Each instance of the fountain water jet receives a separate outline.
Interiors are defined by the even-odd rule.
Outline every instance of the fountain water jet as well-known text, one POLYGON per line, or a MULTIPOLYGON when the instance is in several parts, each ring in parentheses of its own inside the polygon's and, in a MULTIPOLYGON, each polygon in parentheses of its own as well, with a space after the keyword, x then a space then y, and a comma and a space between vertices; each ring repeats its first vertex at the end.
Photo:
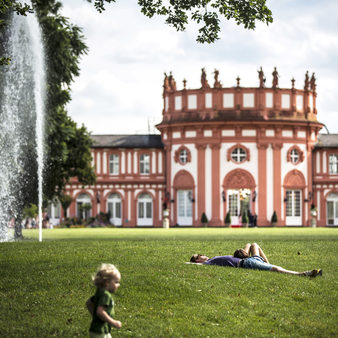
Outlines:
POLYGON ((35 194, 38 190, 39 220, 39 241, 42 241, 42 185, 43 163, 44 98, 45 92, 45 69, 42 37, 38 21, 34 14, 23 16, 13 14, 11 25, 8 29, 8 38, 5 44, 5 50, 12 58, 11 65, 3 67, 1 71, 0 106, 0 235, 0 241, 9 241, 13 238, 8 229, 9 222, 13 219, 22 220, 22 212, 29 194, 35 194))

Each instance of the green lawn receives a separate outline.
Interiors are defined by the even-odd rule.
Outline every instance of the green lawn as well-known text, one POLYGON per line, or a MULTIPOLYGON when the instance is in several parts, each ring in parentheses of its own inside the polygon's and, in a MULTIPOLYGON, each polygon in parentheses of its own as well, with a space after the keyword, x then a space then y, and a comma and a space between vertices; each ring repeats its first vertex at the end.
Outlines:
POLYGON ((91 282, 91 275, 101 262, 114 263, 122 273, 121 286, 115 296, 116 318, 124 324, 121 330, 112 329, 112 336, 136 337, 338 337, 337 312, 338 229, 319 228, 217 229, 193 229, 65 229, 43 230, 43 243, 38 242, 38 230, 24 230, 25 241, 18 243, 0 243, 0 337, 87 337, 90 317, 85 308, 85 300, 95 292, 91 282), (192 253, 204 253, 210 256, 230 253, 247 242, 259 242, 272 263, 288 268, 301 271, 314 268, 323 268, 324 276, 311 279, 268 272, 210 266, 185 265, 192 253))

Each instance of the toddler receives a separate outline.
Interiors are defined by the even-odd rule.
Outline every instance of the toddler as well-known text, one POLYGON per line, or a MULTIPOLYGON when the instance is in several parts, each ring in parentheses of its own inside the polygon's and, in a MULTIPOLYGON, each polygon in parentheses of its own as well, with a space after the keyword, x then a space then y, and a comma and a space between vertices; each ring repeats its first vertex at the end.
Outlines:
POLYGON ((93 277, 93 281, 96 287, 96 294, 87 300, 86 304, 88 309, 92 316, 92 321, 89 329, 91 338, 111 338, 110 331, 112 326, 120 329, 122 325, 121 322, 113 319, 114 315, 114 301, 112 297, 112 293, 116 292, 120 285, 121 274, 113 264, 102 264, 97 272, 93 277))

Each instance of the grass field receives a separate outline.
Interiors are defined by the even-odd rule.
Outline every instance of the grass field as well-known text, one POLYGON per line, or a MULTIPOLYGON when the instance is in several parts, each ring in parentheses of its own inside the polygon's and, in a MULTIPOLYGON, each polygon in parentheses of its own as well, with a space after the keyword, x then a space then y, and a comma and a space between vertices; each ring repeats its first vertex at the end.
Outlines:
POLYGON ((337 337, 338 254, 337 249, 338 229, 316 228, 270 229, 200 229, 64 229, 44 230, 42 243, 38 242, 38 232, 34 230, 24 230, 25 241, 18 243, 0 243, 0 337, 87 337, 90 318, 84 303, 95 291, 91 283, 91 275, 101 262, 115 263, 122 274, 121 286, 115 296, 116 319, 121 320, 123 325, 121 330, 112 329, 112 336, 131 337, 337 337), (211 266, 185 265, 192 253, 205 253, 210 257, 221 254, 232 254, 236 248, 243 246, 247 242, 256 242, 260 244, 272 263, 298 271, 319 268, 323 269, 323 276, 312 279, 267 272, 211 266))

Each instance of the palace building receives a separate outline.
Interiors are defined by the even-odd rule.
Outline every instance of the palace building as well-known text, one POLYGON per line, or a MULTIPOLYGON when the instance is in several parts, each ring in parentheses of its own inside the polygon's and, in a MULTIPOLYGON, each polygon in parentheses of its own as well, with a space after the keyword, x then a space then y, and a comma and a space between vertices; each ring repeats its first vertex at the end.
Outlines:
MULTIPOLYGON (((204 212, 208 219, 208 226, 223 226, 227 212, 231 215, 231 225, 237 226, 242 224, 242 214, 248 213, 252 222, 260 226, 270 226, 273 213, 277 215, 277 226, 310 226, 313 217, 319 226, 338 225, 338 135, 318 133, 325 126, 317 120, 316 97, 316 81, 314 73, 310 79, 307 71, 303 88, 295 89, 295 80, 291 79, 291 88, 280 88, 278 82, 279 74, 274 68, 272 85, 267 87, 262 67, 258 72, 258 87, 242 87, 238 77, 236 86, 224 89, 218 78, 218 70, 214 72, 214 83, 210 86, 204 68, 201 75, 201 88, 188 90, 184 79, 182 89, 177 89, 172 73, 164 78, 162 122, 157 125, 160 135, 92 135, 94 143, 92 151, 97 180, 96 185, 83 187, 74 177, 66 188, 66 193, 73 197, 73 202, 68 210, 68 217, 83 217, 83 203, 90 204, 89 214, 94 216, 101 212, 110 212, 111 221, 114 225, 124 227, 163 226, 164 211, 168 209, 170 226, 201 226, 201 217, 204 212)), ((53 207, 49 212, 52 221, 62 213, 53 207)))

